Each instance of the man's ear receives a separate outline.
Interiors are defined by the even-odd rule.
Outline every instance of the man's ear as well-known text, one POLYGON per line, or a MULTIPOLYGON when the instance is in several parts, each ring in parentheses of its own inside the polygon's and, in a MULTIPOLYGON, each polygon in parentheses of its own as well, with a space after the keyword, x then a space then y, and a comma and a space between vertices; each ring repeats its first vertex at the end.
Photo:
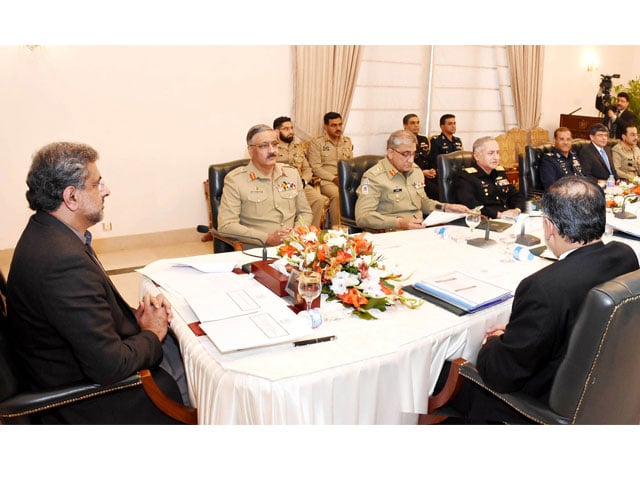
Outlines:
POLYGON ((544 227, 544 232, 545 240, 549 240, 550 237, 557 234, 557 230, 554 223, 548 218, 543 216, 542 218, 544 227))
POLYGON ((63 201, 65 205, 69 210, 74 211, 78 209, 79 202, 77 196, 78 198, 78 189, 74 186, 67 186, 63 192, 63 201))

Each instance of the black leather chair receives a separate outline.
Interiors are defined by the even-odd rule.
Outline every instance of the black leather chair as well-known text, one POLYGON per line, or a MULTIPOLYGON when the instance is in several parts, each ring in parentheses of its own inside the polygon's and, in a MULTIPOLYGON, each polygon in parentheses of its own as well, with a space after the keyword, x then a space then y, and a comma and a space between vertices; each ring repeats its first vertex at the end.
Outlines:
POLYGON ((553 145, 549 143, 539 145, 534 147, 526 144, 524 155, 519 156, 519 189, 524 198, 529 199, 541 195, 544 191, 544 187, 540 178, 539 170, 540 160, 544 154, 551 152, 553 145))
POLYGON ((457 201, 454 182, 456 173, 462 169, 473 165, 473 153, 470 151, 457 151, 447 154, 442 154, 438 155, 436 160, 437 164, 437 177, 440 201, 444 203, 458 203, 457 201))
POLYGON ((28 391, 24 383, 25 376, 16 360, 8 334, 6 323, 6 284, 4 276, 0 270, 0 424, 25 424, 38 423, 36 415, 59 407, 120 391, 124 389, 142 387, 154 405, 171 418, 186 424, 197 424, 197 410, 174 401, 163 393, 154 380, 149 370, 142 370, 131 376, 112 385, 78 384, 65 387, 34 392, 28 391))
MULTIPOLYGON (((217 230, 218 226, 218 214, 224 183, 225 176, 231 171, 238 167, 247 165, 250 159, 242 159, 234 161, 218 164, 210 165, 208 173, 209 193, 209 198, 211 210, 213 228, 217 230)), ((212 232, 213 240, 213 249, 214 253, 219 253, 237 250, 242 250, 242 242, 212 232)))
POLYGON ((384 156, 368 155, 364 155, 350 159, 338 161, 338 183, 340 195, 340 218, 339 225, 349 227, 349 233, 355 233, 363 231, 356 226, 355 214, 355 208, 357 197, 356 191, 360 184, 364 172, 379 162, 384 156))
POLYGON ((547 424, 629 424, 638 425, 640 421, 640 387, 636 380, 640 377, 640 357, 637 346, 640 342, 640 269, 618 277, 593 288, 586 297, 571 335, 566 355, 559 367, 553 382, 548 405, 520 393, 507 394, 495 392, 485 385, 474 366, 462 358, 454 361, 446 384, 439 394, 429 399, 429 413, 423 423, 439 423, 449 414, 446 403, 458 390, 462 381, 472 381, 492 394, 534 423, 547 424))

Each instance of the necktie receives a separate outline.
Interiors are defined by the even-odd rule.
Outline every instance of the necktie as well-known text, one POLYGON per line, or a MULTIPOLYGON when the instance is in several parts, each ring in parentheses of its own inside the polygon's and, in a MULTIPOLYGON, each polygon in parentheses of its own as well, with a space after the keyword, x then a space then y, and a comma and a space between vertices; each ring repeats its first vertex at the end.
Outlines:
POLYGON ((606 166, 609 171, 610 174, 613 174, 612 170, 611 170, 608 158, 606 153, 603 148, 599 148, 600 153, 606 166))

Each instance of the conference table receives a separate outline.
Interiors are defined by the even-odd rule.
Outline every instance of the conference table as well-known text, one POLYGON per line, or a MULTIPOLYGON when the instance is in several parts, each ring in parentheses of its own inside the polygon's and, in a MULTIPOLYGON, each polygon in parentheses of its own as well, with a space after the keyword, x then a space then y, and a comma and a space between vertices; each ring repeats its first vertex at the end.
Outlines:
MULTIPOLYGON (((457 315, 428 301, 415 310, 400 304, 389 307, 385 312, 373 311, 378 319, 362 320, 334 301, 322 300, 321 307, 325 320, 314 332, 315 336, 335 336, 335 340, 298 347, 288 343, 221 354, 210 339, 190 327, 199 322, 186 300, 143 275, 140 294, 163 292, 173 304, 175 315, 171 328, 179 343, 185 366, 191 400, 198 409, 198 423, 203 424, 416 424, 419 414, 427 412, 428 397, 432 392, 444 361, 461 357, 475 361, 485 332, 492 325, 508 321, 512 299, 471 314, 457 315)), ((384 263, 411 277, 405 283, 412 284, 422 279, 457 271, 514 291, 521 280, 555 260, 536 256, 530 260, 505 260, 505 246, 500 239, 515 232, 513 226, 502 232, 491 232, 492 244, 480 247, 467 244, 466 240, 471 234, 467 227, 447 225, 443 233, 440 227, 369 235, 375 250, 383 256, 384 263)), ((252 260, 243 251, 215 254, 216 259, 242 264, 252 260)), ((527 230, 542 239, 541 217, 527 219, 527 230)), ((640 243, 633 237, 620 238, 640 253, 640 243)), ((149 264, 155 268, 170 267, 172 258, 149 264)), ((473 237, 482 237, 484 232, 476 230, 473 237)), ((275 257, 275 248, 268 248, 268 254, 275 257)), ((215 279, 216 274, 201 274, 215 279)), ((248 253, 259 254, 260 249, 248 253)))

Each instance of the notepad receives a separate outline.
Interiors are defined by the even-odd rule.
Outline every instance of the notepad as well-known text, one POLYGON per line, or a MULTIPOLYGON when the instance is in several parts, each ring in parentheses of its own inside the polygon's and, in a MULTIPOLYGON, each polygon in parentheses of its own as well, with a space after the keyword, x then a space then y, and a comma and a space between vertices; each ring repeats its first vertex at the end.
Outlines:
POLYGON ((455 271, 445 275, 419 281, 413 286, 418 289, 458 307, 470 313, 480 310, 504 301, 512 297, 513 293, 509 290, 489 283, 463 273, 455 271))

